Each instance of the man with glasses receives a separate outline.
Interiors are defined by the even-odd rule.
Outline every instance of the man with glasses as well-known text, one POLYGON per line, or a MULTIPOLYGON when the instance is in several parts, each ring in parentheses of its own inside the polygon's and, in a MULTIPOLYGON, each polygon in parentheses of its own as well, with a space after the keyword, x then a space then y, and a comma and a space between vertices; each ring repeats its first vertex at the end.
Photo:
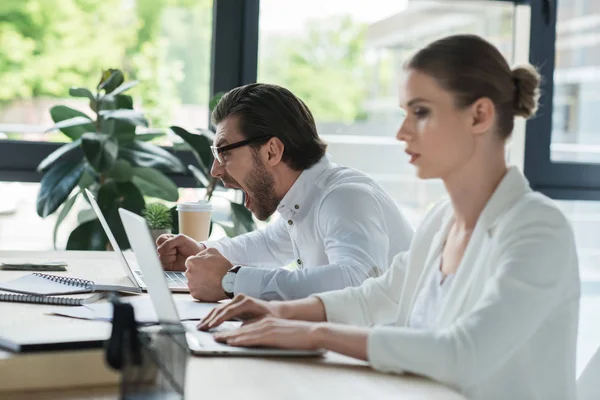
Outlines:
POLYGON ((225 187, 241 189, 245 195, 245 206, 260 220, 266 220, 277 211, 279 215, 265 228, 236 237, 198 243, 184 235, 163 235, 157 241, 159 255, 165 269, 185 271, 192 296, 201 301, 217 301, 241 293, 264 299, 294 299, 325 291, 360 285, 366 278, 379 276, 391 263, 393 256, 408 249, 413 231, 388 194, 368 176, 358 171, 332 163, 326 154, 326 145, 318 135, 312 114, 303 102, 289 91, 279 86, 267 84, 251 84, 231 90, 222 98, 211 115, 217 130, 212 150, 215 160, 210 174, 221 179, 225 187), (292 265, 296 268, 280 268, 292 265))

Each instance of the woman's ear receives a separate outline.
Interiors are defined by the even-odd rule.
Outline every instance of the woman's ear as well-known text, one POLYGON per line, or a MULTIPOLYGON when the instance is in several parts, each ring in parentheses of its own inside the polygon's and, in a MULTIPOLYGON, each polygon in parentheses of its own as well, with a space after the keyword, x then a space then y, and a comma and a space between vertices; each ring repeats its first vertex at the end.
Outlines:
POLYGON ((266 163, 270 166, 274 167, 281 162, 285 148, 284 144, 279 138, 273 137, 267 142, 265 146, 267 150, 267 158, 266 163))
POLYGON ((481 135, 491 130, 494 126, 496 110, 493 101, 488 98, 484 97, 475 101, 470 108, 471 112, 471 125, 472 133, 476 135, 481 135))

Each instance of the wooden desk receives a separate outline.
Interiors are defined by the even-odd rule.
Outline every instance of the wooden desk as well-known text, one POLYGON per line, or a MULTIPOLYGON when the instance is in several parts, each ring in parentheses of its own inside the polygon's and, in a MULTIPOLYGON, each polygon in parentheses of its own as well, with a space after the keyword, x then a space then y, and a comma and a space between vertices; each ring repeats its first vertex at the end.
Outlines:
MULTIPOLYGON (((186 382, 186 399, 206 398, 211 399, 219 397, 253 399, 384 399, 465 399, 460 395, 444 386, 420 377, 391 375, 374 372, 366 363, 333 353, 329 353, 321 359, 190 357, 186 382)), ((105 283, 123 282, 123 273, 114 254, 109 252, 0 252, 0 261, 28 260, 33 261, 64 260, 70 265, 66 274, 105 283)), ((66 329, 77 329, 84 324, 97 323, 44 314, 57 306, 51 306, 0 302, 0 335, 3 327, 16 324, 37 324, 42 327, 46 324, 64 324, 66 329)), ((2 400, 47 399, 117 399, 117 386, 94 388, 74 388, 62 390, 11 393, 0 392, 2 400)), ((26 357, 0 351, 0 365, 26 357)), ((12 280, 24 272, 0 271, 0 281, 12 280)), ((53 365, 59 365, 62 353, 56 353, 53 365)), ((27 377, 28 370, 17 371, 27 377)), ((37 378, 31 375, 31 382, 37 378)), ((188 295, 178 295, 183 298, 188 295)))

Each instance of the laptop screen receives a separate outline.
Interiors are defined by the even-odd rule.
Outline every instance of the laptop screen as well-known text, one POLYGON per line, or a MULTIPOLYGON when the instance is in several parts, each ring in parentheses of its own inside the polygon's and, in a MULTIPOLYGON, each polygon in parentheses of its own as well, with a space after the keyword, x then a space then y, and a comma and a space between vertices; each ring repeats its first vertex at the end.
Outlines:
POLYGON ((85 193, 91 205, 103 228, 114 251, 117 255, 126 274, 133 284, 139 287, 139 285, 133 273, 133 271, 121 249, 108 224, 96 200, 91 192, 87 189, 85 189, 85 193))

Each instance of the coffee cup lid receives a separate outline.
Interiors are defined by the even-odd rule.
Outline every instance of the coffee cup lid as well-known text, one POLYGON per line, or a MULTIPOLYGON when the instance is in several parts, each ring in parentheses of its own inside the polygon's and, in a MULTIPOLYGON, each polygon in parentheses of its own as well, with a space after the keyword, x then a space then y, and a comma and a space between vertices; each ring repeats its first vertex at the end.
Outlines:
POLYGON ((197 202, 186 202, 177 204, 177 210, 180 211, 213 211, 213 205, 206 201, 199 201, 197 202))

